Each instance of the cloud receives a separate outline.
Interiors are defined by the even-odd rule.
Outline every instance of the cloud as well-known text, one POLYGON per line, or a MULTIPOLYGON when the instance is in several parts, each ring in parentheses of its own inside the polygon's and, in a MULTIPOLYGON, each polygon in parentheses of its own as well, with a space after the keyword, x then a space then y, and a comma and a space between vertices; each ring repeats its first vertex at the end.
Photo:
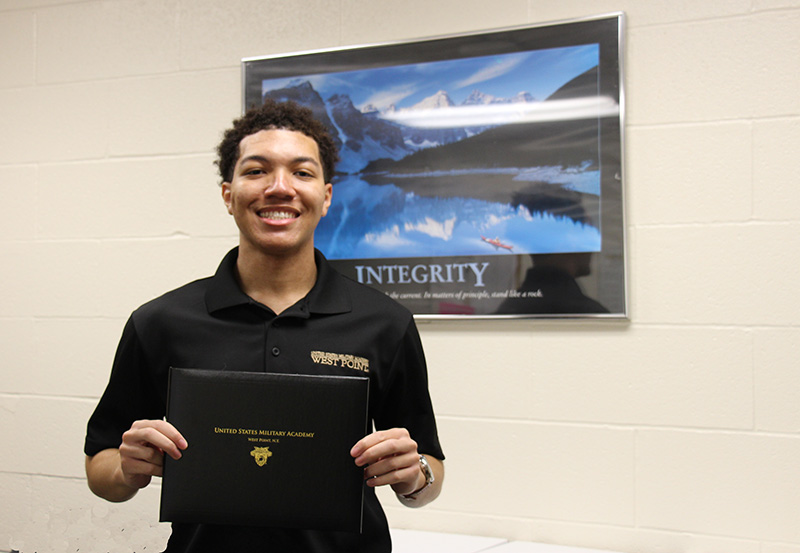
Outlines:
POLYGON ((434 238, 439 238, 447 241, 451 239, 453 235, 453 231, 456 221, 456 217, 440 222, 428 217, 426 217, 424 222, 419 222, 415 224, 409 223, 405 224, 405 231, 418 231, 434 238))
POLYGON ((455 89, 463 88, 487 81, 504 75, 509 72, 512 71, 524 61, 524 56, 513 56, 509 55, 500 61, 493 62, 489 65, 479 70, 468 77, 454 84, 455 89))
POLYGON ((378 248, 389 249, 395 249, 401 246, 407 246, 412 244, 411 242, 401 237, 399 226, 395 225, 387 230, 377 233, 367 233, 364 238, 366 243, 367 243, 378 248))

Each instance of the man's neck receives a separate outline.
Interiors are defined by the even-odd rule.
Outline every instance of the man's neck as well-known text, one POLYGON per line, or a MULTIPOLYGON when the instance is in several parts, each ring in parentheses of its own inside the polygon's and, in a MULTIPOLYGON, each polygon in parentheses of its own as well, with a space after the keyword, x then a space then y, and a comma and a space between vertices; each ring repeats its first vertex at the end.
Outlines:
POLYGON ((284 256, 276 255, 267 255, 240 245, 239 254, 236 266, 240 285, 245 294, 268 307, 279 314, 307 295, 316 282, 317 271, 313 248, 302 253, 284 256))

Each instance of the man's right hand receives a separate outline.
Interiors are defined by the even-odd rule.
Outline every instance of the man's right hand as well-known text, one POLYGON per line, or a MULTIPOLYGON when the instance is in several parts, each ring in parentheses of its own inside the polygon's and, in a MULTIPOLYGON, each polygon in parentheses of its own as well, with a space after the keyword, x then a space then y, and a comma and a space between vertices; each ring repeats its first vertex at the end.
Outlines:
POLYGON ((187 448, 187 442, 174 426, 164 420, 142 420, 134 422, 131 428, 123 434, 119 451, 122 473, 126 484, 133 488, 139 489, 149 485, 152 476, 163 476, 164 453, 175 459, 179 459, 182 455, 181 451, 187 448))
POLYGON ((129 499, 140 489, 146 487, 154 476, 162 476, 165 453, 177 460, 188 446, 187 442, 174 426, 164 420, 141 420, 133 423, 130 429, 123 434, 120 449, 106 449, 86 459, 86 470, 89 487, 95 494, 108 500, 117 502, 129 499))

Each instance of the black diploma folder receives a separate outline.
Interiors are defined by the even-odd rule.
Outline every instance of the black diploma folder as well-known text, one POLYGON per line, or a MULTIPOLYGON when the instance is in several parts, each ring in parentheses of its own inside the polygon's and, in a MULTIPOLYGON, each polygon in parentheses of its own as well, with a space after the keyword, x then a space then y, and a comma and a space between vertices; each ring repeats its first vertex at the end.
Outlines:
POLYGON ((189 446, 178 461, 166 456, 162 483, 160 521, 361 532, 363 504, 363 469, 356 466, 349 449, 367 433, 368 377, 301 375, 171 368, 166 418, 186 437, 189 446))

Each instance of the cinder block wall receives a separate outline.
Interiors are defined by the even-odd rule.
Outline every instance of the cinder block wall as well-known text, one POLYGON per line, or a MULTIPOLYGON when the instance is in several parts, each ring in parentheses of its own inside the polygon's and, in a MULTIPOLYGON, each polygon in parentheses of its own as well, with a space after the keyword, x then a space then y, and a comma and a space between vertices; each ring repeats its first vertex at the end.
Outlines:
POLYGON ((396 40, 624 11, 628 17, 626 37, 626 185, 631 322, 441 322, 421 324, 448 467, 446 489, 439 501, 421 512, 388 507, 395 527, 487 535, 632 552, 800 553, 800 277, 800 190, 795 172, 800 133, 800 3, 796 0, 718 0, 705 2, 572 0, 426 1, 276 0, 0 0, 0 254, 3 268, 0 307, 0 551, 138 551, 162 547, 168 530, 157 523, 158 485, 116 506, 94 498, 84 484, 82 444, 85 423, 105 384, 118 337, 129 311, 159 293, 212 272, 237 235, 220 199, 211 154, 221 129, 241 111, 240 58, 249 56, 396 40))

